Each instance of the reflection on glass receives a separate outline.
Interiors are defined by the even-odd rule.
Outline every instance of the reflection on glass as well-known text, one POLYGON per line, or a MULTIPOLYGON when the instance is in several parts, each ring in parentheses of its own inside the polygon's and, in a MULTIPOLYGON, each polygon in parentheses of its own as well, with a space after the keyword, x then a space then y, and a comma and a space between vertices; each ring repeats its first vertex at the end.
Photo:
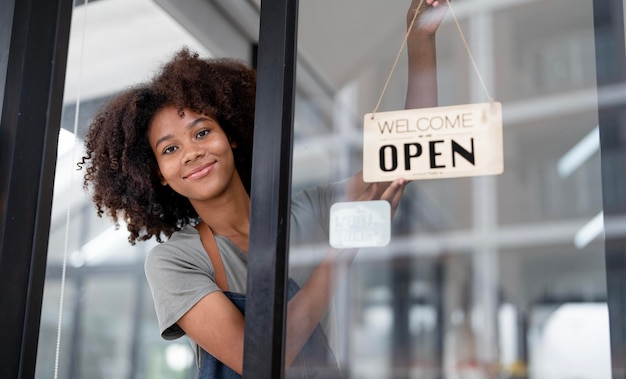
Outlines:
MULTIPOLYGON (((590 2, 561 0, 548 2, 483 3, 461 2, 453 6, 491 95, 504 104, 504 172, 501 176, 416 181, 409 185, 393 221, 391 243, 385 247, 361 249, 346 279, 336 293, 332 313, 337 332, 335 350, 346 378, 568 378, 576 365, 564 366, 560 352, 563 341, 554 338, 578 322, 586 326, 582 330, 570 329, 571 356, 587 355, 578 362, 590 368, 575 371, 578 378, 607 378, 610 370, 602 225, 597 223, 603 209, 598 146, 593 14, 590 2), (582 342, 587 333, 594 333, 593 345, 582 342)), ((341 179, 362 169, 362 116, 372 111, 401 42, 405 24, 401 17, 411 2, 343 1, 330 3, 300 3, 299 60, 293 190, 341 179), (316 92, 310 81, 311 75, 328 90, 324 93, 316 92), (320 115, 325 116, 326 125, 319 126, 320 115)), ((452 19, 447 17, 437 35, 437 56, 439 105, 485 102, 484 94, 452 19)), ((406 56, 397 67, 380 110, 403 109, 406 90, 406 56)), ((295 268, 309 261, 309 256, 325 246, 318 244, 292 244, 290 261, 295 268)))
MULTIPOLYGON (((411 182, 393 219, 390 245, 361 250, 347 277, 340 283, 326 322, 333 347, 345 378, 561 378, 575 371, 578 378, 607 378, 609 373, 604 254, 601 233, 577 238, 602 212, 594 49, 592 3, 582 0, 524 1, 509 2, 459 2, 454 8, 482 73, 493 96, 504 104, 504 174, 500 176, 411 182)), ((56 178, 37 369, 37 378, 116 377, 143 378, 191 378, 196 373, 186 346, 161 340, 143 270, 143 259, 151 243, 129 246, 123 226, 116 231, 107 220, 98 218, 83 192, 81 174, 75 170, 86 125, 97 108, 112 95, 145 76, 183 44, 201 52, 206 50, 162 10, 200 13, 185 1, 161 8, 146 0, 99 0, 75 7, 56 178), (60 341, 57 332, 60 306, 62 310, 60 341)), ((293 191, 346 178, 361 169, 362 115, 373 109, 402 40, 409 1, 342 0, 330 2, 300 2, 299 59, 294 147, 293 191)), ((448 16, 437 34, 439 105, 484 102, 484 96, 456 29, 448 16)), ((328 245, 324 240, 292 245, 290 260, 294 273, 307 272, 328 245)), ((406 57, 402 57, 381 105, 381 110, 402 109, 406 90, 406 57)), ((229 20, 239 30, 249 29, 248 14, 231 13, 229 20)), ((202 33, 202 23, 186 22, 188 29, 202 33)), ((600 39, 610 46, 611 35, 600 39)))
POLYGON ((189 363, 190 345, 169 345, 160 338, 155 314, 143 268, 144 255, 155 242, 150 241, 132 246, 128 243, 125 225, 114 227, 108 219, 98 217, 82 186, 82 171, 77 171, 76 164, 82 156, 83 137, 92 115, 110 97, 129 86, 147 79, 152 71, 184 44, 208 55, 206 49, 158 5, 148 0, 99 0, 75 6, 73 13, 61 130, 59 141, 47 268, 36 374, 37 378, 188 378, 194 375, 195 365, 189 363))

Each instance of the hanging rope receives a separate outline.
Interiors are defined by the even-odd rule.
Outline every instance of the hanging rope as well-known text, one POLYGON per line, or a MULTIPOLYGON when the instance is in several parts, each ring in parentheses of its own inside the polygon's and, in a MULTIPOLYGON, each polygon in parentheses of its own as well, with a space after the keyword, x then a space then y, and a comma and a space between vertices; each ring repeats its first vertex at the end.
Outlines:
POLYGON ((490 103, 494 103, 494 99, 491 97, 487 87, 477 65, 474 58, 469 45, 462 30, 461 26, 457 18, 451 5, 450 0, 446 0, 451 14, 458 30, 474 69, 478 77, 482 87, 490 103))
POLYGON ((412 20, 408 27, 402 43, 396 57, 392 67, 380 95, 376 105, 372 113, 372 119, 374 119, 375 114, 378 110, 381 103, 384 95, 387 89, 392 76, 397 66, 400 57, 403 51, 411 31, 419 13, 420 8, 423 4, 424 0, 420 0, 420 2, 415 10, 412 20))
MULTIPOLYGON (((371 117, 373 120, 379 108, 392 76, 396 68, 409 36, 412 28, 413 28, 421 7, 422 7, 424 0, 421 0, 416 9, 411 22, 408 27, 404 38, 383 88, 376 105, 372 113, 371 117)), ((462 30, 461 26, 452 8, 450 0, 446 0, 448 7, 453 18, 474 69, 479 79, 481 85, 490 103, 494 103, 494 99, 490 95, 486 85, 474 58, 469 45, 462 30)))

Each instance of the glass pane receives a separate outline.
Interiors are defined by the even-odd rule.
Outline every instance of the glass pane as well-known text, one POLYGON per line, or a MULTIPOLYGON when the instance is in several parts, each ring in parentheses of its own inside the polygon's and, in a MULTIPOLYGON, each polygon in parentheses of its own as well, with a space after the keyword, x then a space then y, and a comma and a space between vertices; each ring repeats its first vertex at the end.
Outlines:
POLYGON ((193 354, 189 342, 184 338, 171 343, 161 338, 150 292, 144 274, 144 260, 147 252, 156 242, 152 240, 130 245, 125 224, 116 227, 107 217, 97 217, 96 210, 83 186, 84 171, 75 169, 83 154, 84 137, 90 122, 97 109, 114 96, 128 87, 148 79, 156 68, 183 46, 208 56, 209 51, 156 3, 148 0, 101 0, 76 3, 73 12, 61 131, 59 141, 46 277, 36 373, 36 378, 191 378, 196 372, 193 354))
MULTIPOLYGON (((489 94, 503 105, 504 174, 499 175, 413 181, 408 185, 391 223, 391 241, 387 246, 361 248, 352 263, 346 262, 347 253, 334 260, 335 273, 349 265, 332 288, 334 297, 322 323, 344 378, 564 377, 603 378, 611 376, 603 242, 601 230, 602 195, 597 112, 593 16, 592 2, 581 0, 499 2, 453 2, 452 7, 489 94)), ((291 275, 303 286, 329 248, 329 207, 348 198, 328 189, 309 191, 304 202, 298 191, 340 181, 362 170, 363 116, 373 111, 404 38, 409 0, 392 2, 343 0, 300 2, 298 72, 293 175, 294 206, 318 212, 306 217, 295 211, 290 255, 291 275)), ((438 102, 440 106, 488 102, 450 10, 436 33, 438 102)), ((403 110, 407 86, 408 56, 404 48, 378 111, 403 110)))

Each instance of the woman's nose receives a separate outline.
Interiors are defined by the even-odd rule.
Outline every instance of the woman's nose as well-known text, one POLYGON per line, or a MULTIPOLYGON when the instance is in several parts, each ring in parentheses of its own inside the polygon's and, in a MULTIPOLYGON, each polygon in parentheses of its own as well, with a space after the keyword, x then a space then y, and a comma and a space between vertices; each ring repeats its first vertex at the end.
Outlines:
POLYGON ((186 153, 184 156, 184 164, 186 164, 190 163, 203 156, 204 154, 202 150, 198 148, 190 148, 186 153))

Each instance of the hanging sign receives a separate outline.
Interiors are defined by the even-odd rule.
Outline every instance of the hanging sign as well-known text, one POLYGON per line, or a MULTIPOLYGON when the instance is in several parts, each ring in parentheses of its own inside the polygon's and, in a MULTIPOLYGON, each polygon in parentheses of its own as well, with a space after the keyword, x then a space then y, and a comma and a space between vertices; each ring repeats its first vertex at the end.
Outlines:
POLYGON ((330 212, 329 241, 331 246, 335 248, 351 248, 378 247, 387 245, 390 241, 390 231, 391 227, 390 206, 389 202, 382 200, 368 201, 342 202, 331 205, 330 212))
POLYGON ((485 103, 373 113, 366 114, 364 118, 363 177, 365 182, 382 182, 402 178, 409 180, 434 179, 499 174, 503 173, 502 111, 500 102, 485 103))

